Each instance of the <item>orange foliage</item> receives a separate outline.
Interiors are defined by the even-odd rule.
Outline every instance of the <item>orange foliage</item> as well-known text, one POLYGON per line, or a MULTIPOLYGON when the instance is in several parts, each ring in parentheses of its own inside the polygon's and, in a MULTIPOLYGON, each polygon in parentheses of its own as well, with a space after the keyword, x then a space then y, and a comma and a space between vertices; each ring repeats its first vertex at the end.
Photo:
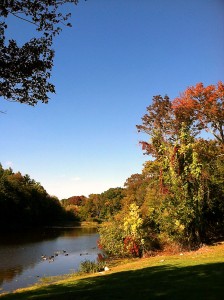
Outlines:
POLYGON ((210 85, 206 87, 201 83, 196 84, 195 86, 189 87, 183 92, 180 96, 173 100, 172 105, 175 114, 178 119, 186 120, 197 121, 200 128, 208 129, 211 126, 213 133, 218 132, 217 138, 224 143, 223 137, 224 115, 224 85, 221 81, 216 85, 210 85))

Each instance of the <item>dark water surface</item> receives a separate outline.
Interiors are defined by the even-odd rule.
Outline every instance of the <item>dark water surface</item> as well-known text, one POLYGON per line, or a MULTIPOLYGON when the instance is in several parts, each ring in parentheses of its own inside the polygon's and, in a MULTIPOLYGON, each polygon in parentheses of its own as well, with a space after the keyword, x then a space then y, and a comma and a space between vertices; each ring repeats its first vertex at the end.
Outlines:
POLYGON ((97 240, 99 237, 95 228, 46 228, 39 230, 26 231, 17 233, 10 233, 4 234, 0 233, 0 293, 7 291, 11 291, 21 287, 25 287, 34 283, 44 277, 66 274, 77 271, 81 261, 87 260, 96 260, 99 251, 97 248, 97 240), (49 257, 54 255, 53 259, 49 260, 49 257), (46 256, 47 257, 43 259, 42 256, 46 256))

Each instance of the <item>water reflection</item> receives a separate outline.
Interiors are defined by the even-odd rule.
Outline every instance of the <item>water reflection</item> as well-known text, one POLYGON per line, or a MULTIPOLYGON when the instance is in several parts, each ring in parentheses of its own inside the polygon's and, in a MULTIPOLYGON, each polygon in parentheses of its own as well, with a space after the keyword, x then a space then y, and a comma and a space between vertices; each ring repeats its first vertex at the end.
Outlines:
POLYGON ((41 277, 59 275, 72 272, 77 271, 80 262, 86 259, 94 260, 97 256, 98 250, 96 247, 98 236, 96 229, 82 228, 45 228, 44 230, 16 233, 18 234, 1 234, 0 239, 0 286, 1 292, 26 286, 35 282, 41 277), (50 261, 48 258, 54 255, 54 258, 50 261), (43 256, 47 259, 43 261, 43 256))

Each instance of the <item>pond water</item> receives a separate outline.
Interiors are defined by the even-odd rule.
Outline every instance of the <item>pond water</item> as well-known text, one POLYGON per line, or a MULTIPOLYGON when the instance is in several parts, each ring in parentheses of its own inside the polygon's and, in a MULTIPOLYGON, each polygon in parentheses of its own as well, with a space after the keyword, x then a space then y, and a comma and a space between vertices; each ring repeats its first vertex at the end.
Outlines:
POLYGON ((41 230, 35 230, 16 233, 0 234, 0 293, 8 291, 12 291, 18 288, 29 286, 44 277, 73 273, 77 271, 81 262, 85 260, 96 260, 99 252, 97 248, 97 241, 99 237, 95 228, 66 228, 45 228, 41 230), (54 256, 51 260, 48 258, 54 256))

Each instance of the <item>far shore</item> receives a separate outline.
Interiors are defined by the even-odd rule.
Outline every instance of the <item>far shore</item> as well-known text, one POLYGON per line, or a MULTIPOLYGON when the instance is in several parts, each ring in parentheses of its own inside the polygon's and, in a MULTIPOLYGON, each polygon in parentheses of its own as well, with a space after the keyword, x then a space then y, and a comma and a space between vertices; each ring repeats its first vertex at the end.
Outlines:
POLYGON ((29 226, 20 226, 14 227, 0 228, 0 234, 3 233, 9 233, 25 231, 38 230, 46 228, 87 228, 98 228, 100 224, 94 221, 85 221, 81 222, 60 223, 52 225, 34 226, 33 227, 29 226))

